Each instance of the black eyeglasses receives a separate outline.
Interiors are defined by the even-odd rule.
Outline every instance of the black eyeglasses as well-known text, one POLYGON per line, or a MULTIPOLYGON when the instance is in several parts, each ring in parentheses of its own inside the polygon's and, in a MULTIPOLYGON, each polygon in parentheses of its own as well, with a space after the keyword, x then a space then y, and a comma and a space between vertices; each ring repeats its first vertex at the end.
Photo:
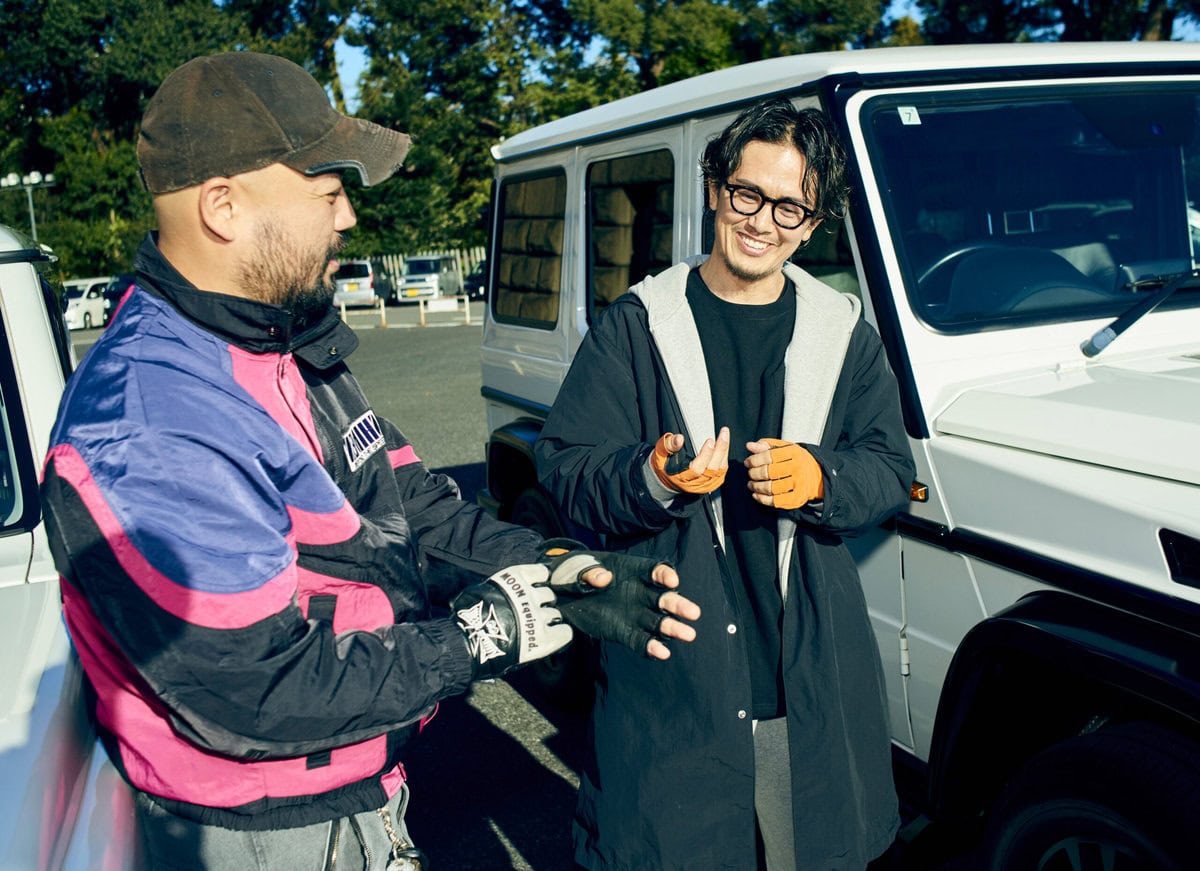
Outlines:
POLYGON ((782 229, 797 229, 816 214, 813 210, 790 199, 772 199, 753 188, 726 183, 724 187, 728 193, 731 207, 737 213, 746 216, 756 215, 766 203, 770 203, 772 220, 782 229))

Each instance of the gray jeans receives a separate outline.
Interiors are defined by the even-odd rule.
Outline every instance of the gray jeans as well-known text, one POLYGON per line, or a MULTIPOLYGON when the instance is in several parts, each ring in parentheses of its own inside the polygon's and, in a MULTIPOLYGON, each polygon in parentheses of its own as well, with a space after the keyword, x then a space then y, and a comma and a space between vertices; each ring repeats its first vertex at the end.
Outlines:
MULTIPOLYGON (((155 871, 199 871, 206 868, 215 871, 416 871, 417 865, 390 864, 393 845, 380 812, 372 810, 341 819, 298 828, 267 831, 239 831, 195 823, 168 812, 148 795, 135 793, 137 822, 141 835, 146 868, 155 871)), ((393 833, 408 846, 413 845, 404 821, 410 793, 405 784, 386 806, 393 833)))

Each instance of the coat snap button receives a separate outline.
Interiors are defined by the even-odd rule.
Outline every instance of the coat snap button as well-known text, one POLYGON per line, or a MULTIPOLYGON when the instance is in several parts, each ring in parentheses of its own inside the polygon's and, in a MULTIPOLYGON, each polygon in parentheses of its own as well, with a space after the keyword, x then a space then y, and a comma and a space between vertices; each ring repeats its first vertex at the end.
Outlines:
POLYGON ((729 624, 727 627, 727 632, 732 635, 737 633, 737 628, 735 624, 729 624))
POLYGON ((747 712, 744 710, 739 710, 737 714, 738 719, 744 720, 747 716, 747 712))

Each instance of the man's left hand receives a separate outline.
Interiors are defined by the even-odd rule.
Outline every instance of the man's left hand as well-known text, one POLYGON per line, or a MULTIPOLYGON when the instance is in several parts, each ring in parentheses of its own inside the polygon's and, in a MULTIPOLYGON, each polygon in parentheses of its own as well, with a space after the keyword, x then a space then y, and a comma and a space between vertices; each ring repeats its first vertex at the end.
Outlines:
POLYGON ((671 652, 663 640, 668 638, 690 643, 697 636, 689 622, 700 618, 700 607, 674 590, 679 586, 679 577, 674 568, 664 562, 617 553, 584 550, 577 541, 550 540, 543 561, 551 569, 550 584, 557 596, 557 604, 564 620, 580 631, 597 638, 618 642, 638 652, 660 660, 668 659, 671 652))

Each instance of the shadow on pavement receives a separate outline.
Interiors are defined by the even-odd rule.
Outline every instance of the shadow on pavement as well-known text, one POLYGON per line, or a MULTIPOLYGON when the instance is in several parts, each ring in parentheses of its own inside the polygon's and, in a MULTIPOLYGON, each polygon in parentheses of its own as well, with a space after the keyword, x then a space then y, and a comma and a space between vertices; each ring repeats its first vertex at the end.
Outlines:
MULTIPOLYGON (((575 803, 575 787, 461 697, 443 702, 437 716, 414 743, 405 762, 413 797, 406 819, 415 842, 426 852, 434 869, 493 871, 509 868, 551 871, 571 868, 571 818, 575 803), (512 859, 514 853, 524 861, 512 859)), ((565 756, 580 746, 579 739, 561 730, 545 742, 547 747, 574 770, 574 763, 565 756)))

